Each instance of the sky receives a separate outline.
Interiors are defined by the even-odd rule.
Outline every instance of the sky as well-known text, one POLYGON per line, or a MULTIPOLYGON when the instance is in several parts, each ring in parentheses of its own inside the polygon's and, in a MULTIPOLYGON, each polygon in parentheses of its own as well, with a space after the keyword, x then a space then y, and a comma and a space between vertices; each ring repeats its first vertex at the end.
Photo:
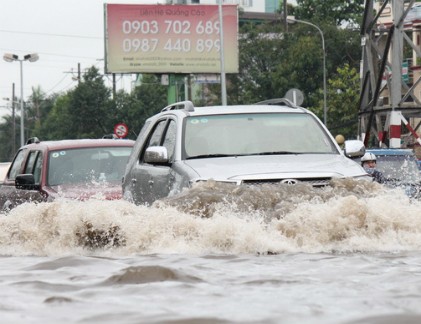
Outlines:
MULTIPOLYGON (((33 87, 41 87, 41 90, 47 94, 64 92, 76 86, 78 82, 71 78, 76 77, 79 63, 82 71, 94 65, 104 72, 104 3, 116 3, 157 4, 156 0, 121 0, 106 1, 100 0, 0 0, 0 116, 11 113, 10 102, 2 98, 7 98, 11 99, 13 83, 15 84, 15 96, 20 97, 21 86, 20 69, 20 62, 16 61, 10 63, 3 60, 3 54, 10 53, 18 55, 20 59, 25 55, 35 53, 39 54, 39 60, 35 62, 23 61, 23 88, 25 101, 32 92, 33 87)), ((124 77, 117 77, 117 88, 130 89, 132 82, 132 75, 124 77)), ((111 77, 106 80, 107 86, 112 86, 111 77)))

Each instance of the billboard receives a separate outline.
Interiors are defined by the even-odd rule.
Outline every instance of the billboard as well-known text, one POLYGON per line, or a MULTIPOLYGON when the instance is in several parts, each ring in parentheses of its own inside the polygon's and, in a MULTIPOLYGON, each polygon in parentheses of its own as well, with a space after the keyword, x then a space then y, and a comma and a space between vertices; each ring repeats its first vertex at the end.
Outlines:
MULTIPOLYGON (((219 5, 143 5, 105 4, 105 69, 107 73, 221 73, 220 60, 220 38, 219 5)), ((223 5, 222 9, 223 13, 224 67, 226 73, 238 73, 238 10, 236 5, 223 5)))

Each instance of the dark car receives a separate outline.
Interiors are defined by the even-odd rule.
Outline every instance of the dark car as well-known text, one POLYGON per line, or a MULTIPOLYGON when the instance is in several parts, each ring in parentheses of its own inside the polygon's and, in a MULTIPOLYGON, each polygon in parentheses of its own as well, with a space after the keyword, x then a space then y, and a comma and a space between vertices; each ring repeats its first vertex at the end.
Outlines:
POLYGON ((41 142, 36 138, 28 141, 28 144, 20 148, 16 154, 0 189, 0 211, 7 211, 16 206, 25 202, 40 202, 51 201, 58 197, 85 200, 94 196, 103 199, 120 199, 122 195, 121 182, 128 159, 135 141, 129 140, 103 139, 91 139, 48 141, 41 142))
POLYGON ((377 170, 382 172, 386 182, 385 184, 392 187, 399 187, 403 188, 408 196, 416 198, 421 198, 421 174, 419 170, 417 158, 413 150, 411 149, 374 149, 373 148, 365 150, 376 155, 377 161, 377 170))

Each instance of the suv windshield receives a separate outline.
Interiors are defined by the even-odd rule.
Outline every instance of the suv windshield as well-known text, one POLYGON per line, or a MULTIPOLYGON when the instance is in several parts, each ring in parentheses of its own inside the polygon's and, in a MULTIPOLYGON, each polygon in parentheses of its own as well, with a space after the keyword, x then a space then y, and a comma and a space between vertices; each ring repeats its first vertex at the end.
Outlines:
POLYGON ((119 182, 121 181, 127 161, 133 147, 97 147, 95 148, 68 149, 49 152, 48 163, 48 185, 52 186, 64 184, 91 183, 96 181, 119 182))
POLYGON ((209 157, 247 155, 286 154, 320 153, 325 154, 337 154, 338 151, 326 133, 311 115, 296 113, 255 113, 251 114, 236 114, 224 115, 192 116, 185 119, 184 148, 183 152, 185 159, 209 156, 209 157))

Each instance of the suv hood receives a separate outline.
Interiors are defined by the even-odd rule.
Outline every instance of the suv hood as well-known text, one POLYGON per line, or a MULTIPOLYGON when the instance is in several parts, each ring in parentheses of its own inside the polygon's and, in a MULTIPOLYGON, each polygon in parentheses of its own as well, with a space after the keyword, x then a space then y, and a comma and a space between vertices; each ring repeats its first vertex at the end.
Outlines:
POLYGON ((331 178, 354 177, 363 176, 367 174, 359 164, 340 154, 335 155, 329 154, 294 154, 296 155, 252 156, 247 156, 216 158, 211 158, 187 160, 183 162, 197 173, 199 179, 230 180, 232 181, 282 179, 291 178, 297 179, 322 178, 331 178))

